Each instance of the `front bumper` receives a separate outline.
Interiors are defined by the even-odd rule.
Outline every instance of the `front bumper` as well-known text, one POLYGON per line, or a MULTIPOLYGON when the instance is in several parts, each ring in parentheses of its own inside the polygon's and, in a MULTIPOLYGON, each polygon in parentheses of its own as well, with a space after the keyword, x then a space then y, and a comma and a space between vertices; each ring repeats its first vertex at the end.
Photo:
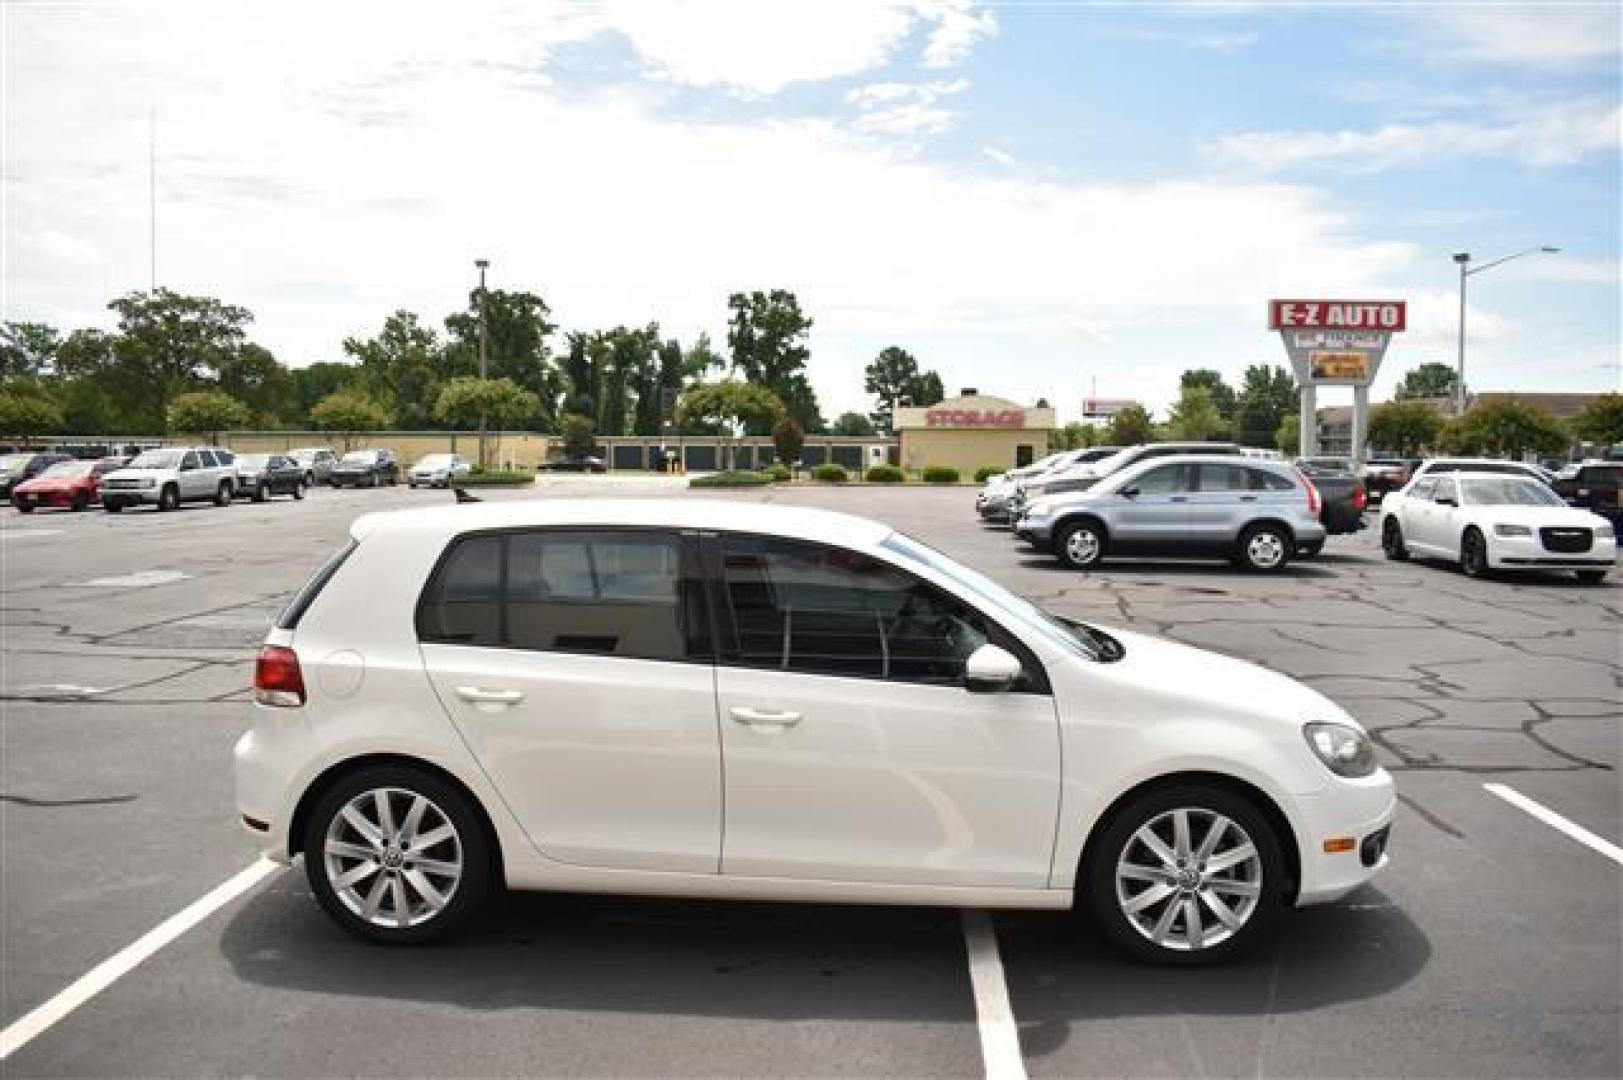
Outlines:
POLYGON ((129 506, 158 503, 162 487, 155 485, 149 488, 109 488, 104 486, 101 492, 101 502, 105 505, 116 504, 122 506, 129 506))
POLYGON ((82 497, 88 502, 95 502, 95 497, 87 493, 79 493, 61 490, 39 491, 15 491, 11 492, 11 501, 17 505, 26 505, 32 508, 67 508, 72 506, 76 497, 82 497))
POLYGON ((1522 537, 1505 537, 1495 534, 1488 538, 1488 560, 1491 567, 1500 569, 1537 568, 1600 569, 1613 567, 1617 560, 1616 538, 1595 538, 1589 551, 1573 553, 1553 552, 1546 550, 1538 536, 1522 537))
POLYGON ((1386 853, 1396 804, 1395 785, 1385 769, 1378 769, 1372 776, 1355 780, 1337 779, 1331 788, 1318 795, 1295 797, 1297 839, 1301 871, 1296 906, 1308 906, 1336 901, 1387 869, 1391 857, 1386 853), (1325 851, 1327 842, 1350 838, 1354 843, 1349 851, 1325 851))

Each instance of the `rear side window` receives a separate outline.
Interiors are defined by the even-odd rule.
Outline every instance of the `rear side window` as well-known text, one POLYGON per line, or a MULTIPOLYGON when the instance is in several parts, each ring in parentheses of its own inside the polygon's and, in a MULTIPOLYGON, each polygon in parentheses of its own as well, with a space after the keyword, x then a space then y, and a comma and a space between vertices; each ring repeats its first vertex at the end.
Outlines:
POLYGON ((1248 479, 1248 489, 1256 491, 1296 491, 1296 485, 1291 478, 1269 470, 1261 469, 1247 469, 1248 479))
POLYGON ((233 464, 235 460, 235 456, 233 452, 221 449, 214 452, 219 464, 223 466, 233 464))
POLYGON ((1141 494, 1164 494, 1185 492, 1191 490, 1192 467, 1185 465, 1164 465, 1152 469, 1140 475, 1138 479, 1129 483, 1128 487, 1136 487, 1141 494))
POLYGON ((358 545, 352 538, 347 545, 333 555, 321 566, 278 617, 276 627, 283 630, 294 630, 310 606, 358 545))
POLYGON ((454 543, 424 594, 418 613, 418 636, 426 642, 675 661, 710 658, 702 585, 680 538, 672 533, 635 530, 559 530, 470 535, 454 543))

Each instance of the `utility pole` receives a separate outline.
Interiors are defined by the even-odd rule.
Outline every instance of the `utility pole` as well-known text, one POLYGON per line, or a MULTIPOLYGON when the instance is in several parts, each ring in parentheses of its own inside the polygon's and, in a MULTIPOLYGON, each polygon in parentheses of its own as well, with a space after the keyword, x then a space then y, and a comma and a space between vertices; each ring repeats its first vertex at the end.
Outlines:
POLYGON ((1465 372, 1466 342, 1466 290, 1468 278, 1499 266, 1510 261, 1534 254, 1558 254, 1561 248, 1545 245, 1519 251, 1473 268, 1470 264, 1472 257, 1468 252, 1455 253, 1452 257, 1459 267, 1459 305, 1457 370, 1454 391, 1455 416, 1464 416, 1466 407, 1465 372))
MULTIPOLYGON (((488 344, 486 290, 486 272, 489 266, 489 260, 481 258, 474 261, 479 271, 478 301, 479 309, 479 377, 482 382, 487 379, 487 362, 488 344)), ((480 412, 478 435, 478 457, 481 468, 488 467, 487 456, 487 421, 483 405, 480 412)))
POLYGON ((156 287, 156 168, 155 107, 149 107, 149 292, 155 291, 156 287))

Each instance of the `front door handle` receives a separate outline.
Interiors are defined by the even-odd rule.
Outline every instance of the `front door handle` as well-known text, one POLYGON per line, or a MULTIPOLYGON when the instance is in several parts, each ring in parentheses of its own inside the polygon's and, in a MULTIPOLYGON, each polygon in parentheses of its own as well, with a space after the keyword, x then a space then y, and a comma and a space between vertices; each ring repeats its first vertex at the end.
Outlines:
POLYGON ((759 710, 747 707, 731 707, 728 713, 734 721, 742 724, 769 729, 782 729, 796 725, 803 719, 799 712, 768 710, 759 710))
POLYGON ((496 712, 520 702, 524 699, 524 692, 517 690, 487 689, 470 686, 459 686, 455 692, 460 698, 475 705, 481 711, 496 712))
POLYGON ((1241 496, 1239 501, 1247 503, 1253 503, 1257 501, 1257 497, 1252 495, 1245 496, 1241 496))
POLYGON ((1174 496, 1170 496, 1169 501, 1173 503, 1183 503, 1187 502, 1187 496, 1175 495, 1174 496))

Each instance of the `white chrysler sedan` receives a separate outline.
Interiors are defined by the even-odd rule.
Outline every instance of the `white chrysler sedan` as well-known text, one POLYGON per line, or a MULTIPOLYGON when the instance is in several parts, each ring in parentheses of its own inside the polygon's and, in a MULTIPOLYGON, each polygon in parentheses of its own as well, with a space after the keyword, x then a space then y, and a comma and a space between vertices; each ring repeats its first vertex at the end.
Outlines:
POLYGON ((1064 909, 1087 905, 1121 946, 1148 960, 1190 965, 1222 959, 1264 934, 1283 908, 1336 900, 1384 869, 1395 791, 1358 723, 1325 697, 1277 673, 1184 646, 1053 617, 976 572, 877 522, 826 511, 726 502, 558 500, 451 506, 369 515, 282 614, 257 661, 255 723, 234 751, 240 817, 266 855, 284 862, 302 854, 315 897, 341 925, 372 940, 415 944, 464 922, 493 887, 766 900, 1064 909))
POLYGON ((1548 485, 1538 480, 1498 473, 1450 472, 1419 477, 1383 502, 1381 516, 1382 547, 1388 559, 1403 561, 1412 555, 1457 561, 1468 576, 1481 576, 1495 570, 1532 570, 1571 569, 1584 584, 1600 584, 1615 562, 1617 551, 1613 525, 1601 516, 1568 505, 1548 485))

